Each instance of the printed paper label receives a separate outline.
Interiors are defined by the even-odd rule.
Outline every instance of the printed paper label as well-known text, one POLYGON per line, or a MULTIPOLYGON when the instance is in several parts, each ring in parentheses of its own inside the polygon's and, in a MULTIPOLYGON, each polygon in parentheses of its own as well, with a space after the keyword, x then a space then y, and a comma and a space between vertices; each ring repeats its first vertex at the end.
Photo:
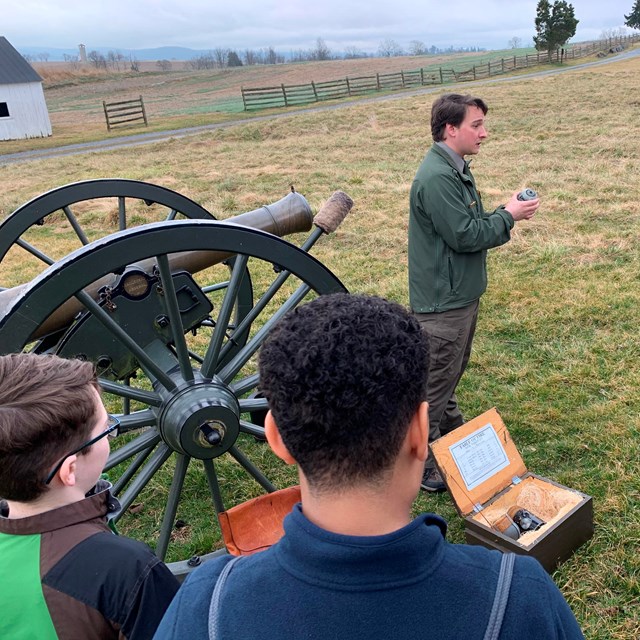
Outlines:
POLYGON ((475 488, 495 474, 509 465, 509 459, 492 424, 488 424, 459 441, 449 447, 450 452, 468 491, 475 488))

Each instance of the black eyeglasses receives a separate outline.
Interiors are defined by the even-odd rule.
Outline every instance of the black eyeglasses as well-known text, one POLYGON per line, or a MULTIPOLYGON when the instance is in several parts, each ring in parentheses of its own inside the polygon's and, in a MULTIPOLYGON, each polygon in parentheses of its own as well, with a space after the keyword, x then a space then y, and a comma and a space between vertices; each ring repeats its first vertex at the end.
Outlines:
POLYGON ((72 451, 68 453, 60 460, 49 474, 45 480, 45 484, 49 485, 52 480, 58 472, 65 460, 69 457, 78 453, 84 449, 92 445, 104 437, 114 438, 118 435, 120 423, 120 420, 116 417, 112 415, 108 415, 107 420, 107 426, 105 430, 90 440, 84 443, 72 451))

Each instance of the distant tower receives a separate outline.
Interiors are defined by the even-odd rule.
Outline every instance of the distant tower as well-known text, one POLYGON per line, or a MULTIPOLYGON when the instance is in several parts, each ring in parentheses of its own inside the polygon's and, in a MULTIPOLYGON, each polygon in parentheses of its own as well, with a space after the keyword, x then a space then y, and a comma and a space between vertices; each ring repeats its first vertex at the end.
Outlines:
POLYGON ((80 44, 78 45, 79 51, 79 59, 81 63, 87 63, 86 48, 84 44, 80 44))

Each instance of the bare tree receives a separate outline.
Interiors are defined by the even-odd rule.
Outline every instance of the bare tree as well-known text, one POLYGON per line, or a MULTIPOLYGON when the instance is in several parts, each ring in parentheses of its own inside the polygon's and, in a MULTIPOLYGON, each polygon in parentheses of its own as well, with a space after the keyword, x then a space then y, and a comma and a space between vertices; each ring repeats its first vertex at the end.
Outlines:
POLYGON ((412 40, 409 45, 409 55, 418 56, 423 55, 427 55, 428 51, 424 42, 417 40, 412 40))
POLYGON ((220 68, 227 66, 227 62, 229 53, 229 49, 223 48, 218 47, 218 48, 213 49, 213 55, 217 65, 220 68))
POLYGON ((124 63, 125 57, 121 52, 115 51, 108 51, 106 58, 109 66, 115 70, 120 71, 121 67, 121 63, 124 63))
POLYGON ((243 55, 244 61, 246 65, 253 65, 258 64, 259 55, 256 51, 249 49, 245 49, 243 55))
POLYGON ((284 55, 277 53, 272 46, 258 50, 253 50, 247 49, 243 52, 243 56, 247 65, 256 64, 275 64, 284 63, 285 59, 284 55))
POLYGON ((187 66, 194 70, 200 70, 211 69, 215 68, 215 60, 212 52, 206 53, 208 54, 203 54, 188 61, 187 66))
POLYGON ((310 59, 315 60, 328 60, 331 58, 331 54, 330 50, 322 38, 317 38, 316 44, 315 48, 311 49, 310 54, 310 59))
POLYGON ((132 54, 131 56, 130 54, 129 62, 130 70, 135 72, 139 72, 140 70, 140 64, 137 58, 132 54))
POLYGON ((162 71, 167 71, 171 70, 172 66, 171 62, 169 60, 163 59, 162 60, 158 60, 156 63, 157 67, 162 71))
POLYGON ((63 58, 64 62, 68 64, 73 70, 78 69, 80 64, 78 56, 76 55, 63 54, 63 58))
POLYGON ((105 56, 94 50, 89 52, 87 56, 88 61, 97 69, 107 69, 107 61, 105 56))
POLYGON ((628 29, 624 27, 614 28, 605 29, 600 33, 599 39, 604 40, 612 39, 616 38, 625 37, 628 33, 628 29))
POLYGON ((381 42, 378 48, 378 52, 381 57, 390 57, 399 56, 403 55, 403 51, 396 41, 392 39, 386 39, 381 42))
POLYGON ((50 54, 46 52, 42 52, 38 54, 37 55, 38 60, 45 62, 46 62, 49 60, 50 54))
POLYGON ((367 53, 357 47, 353 46, 347 46, 344 50, 344 59, 352 59, 363 58, 367 57, 367 53))
POLYGON ((515 36, 509 40, 508 43, 509 48, 513 49, 517 49, 522 47, 522 39, 519 37, 515 36))
POLYGON ((263 49, 263 64, 276 64, 284 61, 284 58, 278 54, 271 46, 267 48, 263 49))
POLYGON ((344 50, 344 58, 347 59, 365 58, 368 55, 363 51, 357 47, 353 46, 347 46, 344 50))
POLYGON ((309 60, 309 52, 303 49, 297 49, 290 52, 289 60, 292 62, 303 62, 309 60))

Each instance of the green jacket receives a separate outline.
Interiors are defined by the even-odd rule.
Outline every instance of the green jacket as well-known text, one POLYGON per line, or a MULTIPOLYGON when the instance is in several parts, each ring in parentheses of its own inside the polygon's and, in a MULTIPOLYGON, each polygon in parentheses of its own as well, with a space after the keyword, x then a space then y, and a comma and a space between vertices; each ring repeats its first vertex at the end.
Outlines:
POLYGON ((501 245, 509 241, 514 222, 513 216, 501 206, 487 215, 484 210, 474 179, 467 165, 464 173, 460 173, 451 157, 445 150, 434 144, 425 157, 417 172, 411 187, 408 246, 409 287, 410 305, 413 311, 419 313, 441 312, 466 306, 479 298, 487 287, 486 258, 487 249, 501 245))

